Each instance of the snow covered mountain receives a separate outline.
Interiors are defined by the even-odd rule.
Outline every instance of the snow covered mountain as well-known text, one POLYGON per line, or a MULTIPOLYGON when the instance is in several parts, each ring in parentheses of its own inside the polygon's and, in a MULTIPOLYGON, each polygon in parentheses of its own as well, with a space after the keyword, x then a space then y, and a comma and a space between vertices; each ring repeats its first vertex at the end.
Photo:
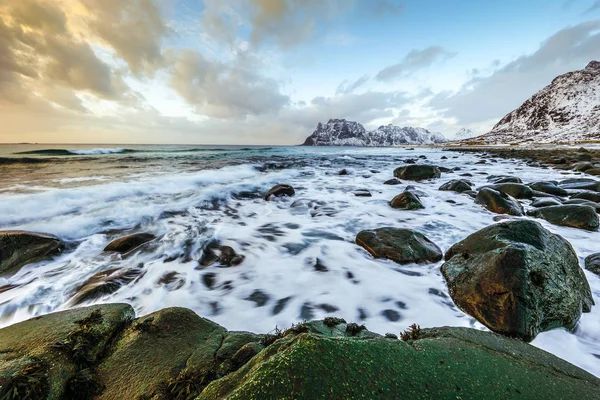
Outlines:
POLYGON ((308 146, 354 146, 383 147, 410 144, 433 144, 446 142, 447 140, 444 136, 439 133, 431 132, 424 128, 402 127, 391 125, 381 126, 374 131, 369 132, 359 123, 342 119, 331 119, 325 124, 319 123, 313 134, 306 139, 303 145, 308 146))
POLYGON ((466 128, 462 128, 457 132, 456 132, 454 136, 454 140, 460 140, 472 138, 477 136, 477 134, 470 129, 466 128))
POLYGON ((556 77, 551 84, 539 91, 519 107, 500 120, 489 133, 474 139, 485 144, 518 143, 524 142, 541 143, 573 142, 587 140, 600 140, 600 61, 591 61, 585 69, 571 72, 556 77))

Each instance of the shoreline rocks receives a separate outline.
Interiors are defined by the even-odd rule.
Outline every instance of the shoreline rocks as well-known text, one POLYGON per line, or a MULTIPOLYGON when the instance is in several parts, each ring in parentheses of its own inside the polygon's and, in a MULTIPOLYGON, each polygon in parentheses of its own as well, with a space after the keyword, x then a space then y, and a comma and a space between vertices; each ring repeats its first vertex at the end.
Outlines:
POLYGON ((64 248, 64 244, 61 239, 53 235, 41 233, 22 231, 0 231, 0 276, 17 270, 23 266, 28 264, 48 258, 61 252, 64 248))
POLYGON ((525 213, 523 206, 516 199, 505 193, 491 188, 481 188, 476 195, 476 203, 481 205, 489 211, 499 214, 506 214, 516 216, 521 216, 525 213))
POLYGON ((138 248, 144 244, 153 240, 157 238, 153 234, 147 233, 138 233, 130 235, 111 241, 103 250, 109 252, 114 252, 122 254, 128 253, 138 248))
POLYGON ((394 171, 394 176, 397 178, 406 180, 417 181, 439 178, 441 177, 441 172, 439 168, 431 165, 412 164, 402 167, 396 168, 394 171))
POLYGON ((598 231, 600 223, 596 209, 588 205, 556 205, 539 208, 528 212, 528 215, 531 216, 544 219, 552 224, 582 229, 590 231, 598 231))
POLYGON ((518 220, 495 224, 474 233, 451 247, 445 255, 445 262, 441 268, 452 298, 461 309, 495 332, 531 341, 538 333, 558 327, 573 328, 583 312, 589 312, 594 303, 589 285, 579 265, 578 258, 570 244, 563 238, 548 231, 535 221, 518 220))
POLYGON ((404 192, 394 197, 389 203, 392 208, 402 210, 417 210, 425 208, 420 199, 418 195, 409 191, 404 191, 404 192))
POLYGON ((294 188, 292 186, 285 184, 278 184, 269 190, 266 194, 264 198, 267 201, 271 199, 271 197, 279 197, 286 196, 290 197, 294 196, 295 192, 294 188))
POLYGON ((404 229, 387 227, 370 230, 365 230, 358 233, 356 237, 356 244, 364 248, 375 258, 384 258, 392 260, 399 264, 420 263, 434 263, 442 260, 442 251, 438 246, 421 233, 410 229, 404 229))

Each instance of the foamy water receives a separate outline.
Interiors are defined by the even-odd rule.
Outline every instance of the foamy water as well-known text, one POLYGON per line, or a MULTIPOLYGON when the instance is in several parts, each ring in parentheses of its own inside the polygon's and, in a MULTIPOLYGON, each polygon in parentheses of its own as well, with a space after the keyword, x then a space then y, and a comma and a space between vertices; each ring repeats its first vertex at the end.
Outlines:
MULTIPOLYGON (((99 153, 92 149, 69 149, 79 155, 54 157, 52 163, 2 166, 0 181, 0 228, 50 232, 68 241, 68 250, 52 260, 25 266, 13 276, 0 278, 0 285, 22 285, 0 294, 0 326, 8 325, 41 314, 68 308, 75 290, 93 274, 109 269, 140 267, 146 272, 137 280, 96 302, 128 302, 140 316, 170 306, 184 306, 228 328, 264 332, 304 320, 334 315, 366 324, 371 331, 399 333, 413 323, 426 327, 449 325, 486 329, 452 303, 438 264, 401 266, 391 261, 374 259, 353 241, 360 230, 385 226, 408 227, 422 232, 444 250, 474 232, 493 223, 494 214, 476 205, 469 196, 437 190, 441 184, 466 172, 476 186, 487 184, 486 177, 493 174, 512 174, 528 182, 575 177, 574 173, 531 168, 518 161, 500 160, 476 166, 477 155, 446 152, 436 149, 296 148, 201 150, 172 149, 168 151, 136 149, 99 153), (430 182, 411 183, 421 192, 425 210, 405 211, 390 209, 388 201, 407 187, 383 185, 404 159, 426 156, 418 161, 461 170, 430 182), (213 238, 245 255, 244 263, 234 268, 199 267, 202 245, 213 238), (112 239, 133 232, 152 232, 158 239, 127 258, 101 251, 112 239), (292 184, 296 190, 296 196, 266 203, 262 198, 266 190, 278 183, 292 184), (184 286, 158 283, 167 272, 176 272, 184 286), (369 189, 373 197, 355 197, 354 190, 369 189), (336 173, 344 167, 351 173, 342 177, 336 173)), ((598 305, 582 317, 574 332, 558 329, 538 335, 533 344, 600 376, 600 313, 598 305)), ((584 257, 599 250, 600 234, 551 225, 540 220, 546 228, 568 239, 575 248, 582 264, 584 257)), ((600 305, 600 277, 585 271, 596 303, 600 305)), ((52 157, 34 153, 31 157, 52 157)))

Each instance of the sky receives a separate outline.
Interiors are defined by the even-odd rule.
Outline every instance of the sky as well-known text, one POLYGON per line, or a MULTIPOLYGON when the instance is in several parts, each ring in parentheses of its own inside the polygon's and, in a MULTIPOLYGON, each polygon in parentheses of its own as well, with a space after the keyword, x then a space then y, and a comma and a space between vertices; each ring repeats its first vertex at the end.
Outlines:
POLYGON ((318 123, 337 117, 360 122, 369 130, 385 124, 426 128, 451 137, 462 127, 481 134, 560 74, 583 68, 592 60, 600 60, 600 0, 143 0, 0 0, 0 143, 187 144, 299 144, 312 133, 318 123))

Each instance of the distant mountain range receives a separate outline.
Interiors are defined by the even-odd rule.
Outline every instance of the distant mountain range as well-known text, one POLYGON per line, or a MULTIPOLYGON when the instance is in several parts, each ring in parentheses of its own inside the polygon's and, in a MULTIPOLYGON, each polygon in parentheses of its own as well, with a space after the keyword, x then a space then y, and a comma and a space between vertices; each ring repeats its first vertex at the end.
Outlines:
POLYGON ((456 132, 454 136, 454 140, 461 140, 471 138, 478 136, 477 134, 470 129, 466 128, 462 128, 457 132, 456 132))
POLYGON ((423 128, 401 127, 390 125, 381 126, 373 131, 366 131, 362 124, 352 121, 348 121, 344 119, 330 119, 326 124, 320 123, 312 134, 305 141, 302 145, 309 146, 350 146, 383 147, 411 144, 432 144, 443 143, 447 141, 445 137, 439 133, 433 132, 423 128))
POLYGON ((582 70, 574 71, 558 76, 547 86, 535 94, 518 108, 508 114, 497 123, 489 133, 469 140, 481 144, 536 143, 555 143, 591 140, 600 140, 600 62, 592 61, 582 70))

